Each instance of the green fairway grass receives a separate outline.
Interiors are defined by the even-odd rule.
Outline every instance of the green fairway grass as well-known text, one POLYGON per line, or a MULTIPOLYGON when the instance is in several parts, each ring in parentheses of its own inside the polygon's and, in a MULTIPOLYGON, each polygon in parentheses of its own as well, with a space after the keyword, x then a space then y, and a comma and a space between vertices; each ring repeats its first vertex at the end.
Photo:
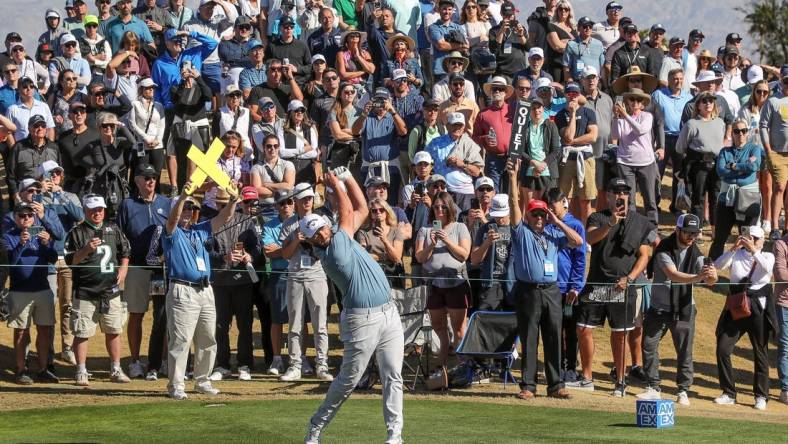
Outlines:
MULTIPOLYGON (((269 400, 208 403, 192 401, 103 406, 98 405, 17 411, 0 413, 0 442, 97 442, 108 443, 241 442, 286 443, 302 442, 308 419, 319 404, 320 400, 269 400)), ((659 430, 635 428, 634 401, 632 414, 612 413, 531 406, 432 400, 410 400, 405 402, 405 441, 413 443, 453 443, 574 442, 759 442, 784 442, 788 427, 784 425, 678 416, 675 428, 659 430)), ((379 443, 385 440, 386 433, 382 418, 380 400, 354 399, 347 402, 323 435, 326 443, 379 443)))

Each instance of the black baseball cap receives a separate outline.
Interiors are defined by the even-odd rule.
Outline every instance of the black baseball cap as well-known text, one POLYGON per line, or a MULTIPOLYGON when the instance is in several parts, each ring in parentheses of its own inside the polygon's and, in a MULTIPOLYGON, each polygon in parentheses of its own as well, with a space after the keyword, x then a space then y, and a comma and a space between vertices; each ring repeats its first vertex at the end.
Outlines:
POLYGON ((31 127, 36 124, 41 123, 46 123, 46 121, 45 117, 39 114, 36 114, 29 118, 28 122, 28 126, 31 127))
POLYGON ((622 30, 625 32, 633 32, 637 33, 639 31, 638 30, 637 26, 633 23, 629 23, 627 24, 622 26, 622 30))
POLYGON ((461 72, 455 72, 457 73, 452 73, 450 74, 448 79, 449 81, 449 83, 451 83, 457 80, 461 80, 463 81, 466 79, 465 78, 461 72))
POLYGON ((506 1, 508 2, 503 3, 501 7, 501 15, 504 16, 511 16, 516 14, 516 10, 514 4, 510 2, 506 1))
POLYGON ((682 214, 677 218, 676 227, 682 231, 692 233, 696 233, 701 231, 701 225, 699 217, 693 214, 687 213, 686 214, 682 214))
POLYGON ((8 42, 13 40, 22 42, 20 41, 22 41, 21 35, 16 32, 9 32, 6 36, 5 41, 8 42))
POLYGON ((156 177, 158 176, 153 166, 148 163, 141 163, 136 166, 135 171, 135 176, 152 177, 156 177))
POLYGON ((684 39, 680 37, 676 36, 674 37, 672 37, 669 42, 669 46, 671 47, 677 44, 686 45, 686 43, 684 39))
POLYGON ((432 107, 439 107, 441 102, 435 99, 431 98, 428 99, 423 102, 423 108, 432 107))
POLYGON ((698 29, 694 29, 690 31, 689 35, 689 39, 705 39, 705 35, 698 29))
POLYGON ((650 32, 654 32, 659 31, 666 32, 666 30, 664 26, 660 23, 655 23, 657 24, 652 25, 650 29, 650 32))
POLYGON ((280 19, 280 21, 279 26, 282 27, 288 25, 295 25, 295 21, 294 20, 291 16, 287 15, 280 19))
POLYGON ((620 4, 614 1, 610 1, 612 2, 607 3, 606 7, 606 11, 613 9, 619 9, 619 10, 623 9, 623 6, 620 4))
POLYGON ((607 188, 607 191, 614 191, 622 188, 629 192, 631 188, 624 178, 614 178, 609 181, 607 188))
POLYGON ((580 27, 584 26, 589 25, 593 26, 595 23, 591 18, 587 16, 583 16, 578 20, 577 25, 580 27))
POLYGON ((737 33, 729 33, 726 37, 726 43, 737 43, 741 41, 742 37, 737 33))

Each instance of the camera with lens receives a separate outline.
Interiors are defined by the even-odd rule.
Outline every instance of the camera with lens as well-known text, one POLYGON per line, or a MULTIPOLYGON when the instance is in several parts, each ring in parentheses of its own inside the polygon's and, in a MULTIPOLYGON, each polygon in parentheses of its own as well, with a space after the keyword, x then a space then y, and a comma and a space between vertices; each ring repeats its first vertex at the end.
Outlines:
POLYGON ((425 191, 425 187, 423 183, 419 182, 414 187, 414 193, 418 195, 423 195, 425 191))
POLYGON ((375 99, 372 101, 373 107, 373 108, 380 109, 385 107, 385 101, 382 99, 375 99))
POLYGON ((449 43, 462 44, 467 44, 467 40, 465 36, 461 31, 455 30, 450 30, 445 36, 445 41, 449 43))

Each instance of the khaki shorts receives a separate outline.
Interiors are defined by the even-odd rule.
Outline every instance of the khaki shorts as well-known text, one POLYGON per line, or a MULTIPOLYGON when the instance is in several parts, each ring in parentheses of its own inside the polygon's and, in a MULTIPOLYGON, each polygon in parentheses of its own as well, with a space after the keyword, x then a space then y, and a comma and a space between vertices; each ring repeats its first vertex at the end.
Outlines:
POLYGON ((778 184, 785 184, 788 179, 788 153, 780 153, 772 150, 767 154, 769 170, 772 176, 773 181, 778 184))
POLYGON ((584 200, 592 200, 597 197, 596 176, 595 159, 591 157, 584 160, 585 171, 582 189, 578 180, 577 164, 575 160, 567 160, 566 165, 559 169, 559 187, 564 194, 571 198, 578 198, 584 200))
POLYGON ((55 326, 55 296, 51 289, 47 289, 37 292, 23 292, 11 291, 8 296, 9 311, 10 315, 8 319, 8 327, 16 329, 29 329, 32 323, 37 326, 55 326))
POLYGON ((146 313, 149 307, 151 298, 150 291, 150 283, 152 274, 152 270, 148 270, 140 268, 129 268, 126 280, 125 281, 124 294, 127 304, 129 313, 146 313))
POLYGON ((120 297, 115 297, 109 301, 109 310, 107 314, 102 314, 99 309, 99 301, 84 300, 75 298, 73 302, 71 318, 71 325, 74 336, 80 338, 89 338, 95 335, 97 323, 104 334, 121 334, 128 315, 125 304, 120 297))

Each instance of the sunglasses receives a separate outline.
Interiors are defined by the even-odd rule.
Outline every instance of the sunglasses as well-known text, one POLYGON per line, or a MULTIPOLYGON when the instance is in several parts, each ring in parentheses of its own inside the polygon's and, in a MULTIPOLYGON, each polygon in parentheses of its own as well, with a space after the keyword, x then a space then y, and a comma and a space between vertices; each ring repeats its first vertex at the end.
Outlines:
POLYGON ((356 93, 355 89, 351 89, 349 90, 344 90, 342 94, 351 95, 357 94, 356 93))
POLYGON ((541 218, 546 219, 547 217, 547 213, 542 211, 533 211, 529 213, 532 217, 537 218, 541 218))
POLYGON ((288 199, 281 202, 279 202, 279 205, 285 206, 286 205, 294 205, 294 199, 290 198, 292 199, 288 199))
POLYGON ((382 208, 374 208, 370 209, 370 211, 371 214, 380 214, 385 213, 386 210, 382 208))
POLYGON ((699 101, 699 103, 704 104, 711 104, 716 102, 716 99, 712 98, 704 98, 699 101))
POLYGON ((519 86, 517 87, 518 91, 522 91, 527 92, 532 90, 532 87, 528 86, 519 86))
POLYGON ((67 77, 63 79, 66 81, 77 81, 77 77, 67 77))
POLYGON ((643 98, 637 97, 629 97, 627 100, 631 102, 634 102, 641 103, 645 100, 643 98))
POLYGON ((270 110, 276 107, 275 106, 275 105, 270 103, 262 106, 261 107, 262 110, 270 110))
POLYGON ((153 181, 154 182, 156 181, 156 177, 152 176, 146 176, 143 178, 145 182, 153 181))
POLYGON ((503 93, 507 90, 505 88, 497 87, 493 87, 492 89, 491 87, 491 92, 494 93, 503 93))
POLYGON ((237 28, 242 31, 250 31, 252 29, 251 25, 241 25, 237 28))
POLYGON ((86 114, 86 109, 84 108, 75 108, 77 109, 72 109, 71 112, 72 113, 76 115, 81 114, 86 114))
POLYGON ((593 28, 593 25, 587 24, 585 24, 580 26, 581 29, 589 29, 593 28))
POLYGON ((744 135, 748 133, 748 128, 742 128, 738 129, 733 129, 732 132, 733 134, 738 135, 744 135))
POLYGON ((294 25, 287 24, 289 25, 285 25, 284 24, 283 29, 294 29, 294 25))
POLYGON ((452 85, 450 86, 455 87, 464 87, 465 85, 465 83, 463 82, 454 82, 450 84, 452 85))
POLYGON ((29 84, 22 85, 21 84, 20 89, 35 89, 35 86, 33 84, 27 83, 29 84))
POLYGON ((425 111, 428 112, 437 112, 439 109, 439 107, 435 106, 428 106, 430 107, 425 107, 425 111))
POLYGON ((325 75, 324 80, 331 81, 333 82, 334 81, 338 80, 338 76, 326 76, 325 75))
POLYGON ((192 204, 187 204, 183 207, 183 211, 191 211, 198 210, 200 209, 192 204))
POLYGON ((760 95, 766 96, 769 95, 770 91, 768 90, 757 90, 756 89, 755 94, 760 95))
POLYGON ((264 148, 265 147, 267 149, 274 149, 279 148, 280 145, 278 144, 265 144, 264 148))
POLYGON ((96 24, 90 23, 92 24, 88 24, 84 26, 87 28, 92 28, 90 27, 98 28, 98 25, 96 24))
POLYGON ((558 7, 560 8, 556 8, 560 11, 570 11, 571 9, 567 7, 558 7))
POLYGON ((304 108, 300 108, 293 110, 293 113, 296 113, 301 114, 305 112, 307 110, 304 108))
POLYGON ((106 91, 97 91, 92 94, 93 97, 99 98, 104 98, 104 96, 106 93, 106 91))
POLYGON ((69 47, 76 47, 77 43, 75 42, 69 42, 63 45, 63 46, 68 48, 69 47))
POLYGON ((494 188, 490 187, 481 187, 476 190, 483 193, 489 193, 494 191, 494 188))
POLYGON ((2 71, 6 74, 9 74, 18 72, 18 70, 16 69, 10 69, 2 71))
POLYGON ((42 122, 39 122, 32 125, 33 130, 34 129, 46 128, 46 123, 42 122))
POLYGON ((466 9, 477 9, 477 5, 468 5, 467 4, 466 9))
POLYGON ((465 63, 461 60, 451 60, 450 62, 449 60, 449 65, 454 66, 461 66, 465 63))
POLYGON ((34 214, 32 213, 27 212, 25 213, 16 213, 16 216, 20 219, 26 219, 30 218, 30 219, 34 218, 34 214))
POLYGON ((281 66, 279 67, 269 67, 269 71, 272 72, 281 72, 282 70, 281 66))
POLYGON ((106 124, 102 124, 99 126, 103 129, 115 129, 116 125, 112 123, 104 123, 106 124))
POLYGON ((446 189, 446 185, 444 184, 435 184, 431 185, 431 188, 442 190, 444 190, 446 189))
POLYGON ((23 52, 26 50, 22 47, 17 47, 13 49, 13 52, 23 52))

